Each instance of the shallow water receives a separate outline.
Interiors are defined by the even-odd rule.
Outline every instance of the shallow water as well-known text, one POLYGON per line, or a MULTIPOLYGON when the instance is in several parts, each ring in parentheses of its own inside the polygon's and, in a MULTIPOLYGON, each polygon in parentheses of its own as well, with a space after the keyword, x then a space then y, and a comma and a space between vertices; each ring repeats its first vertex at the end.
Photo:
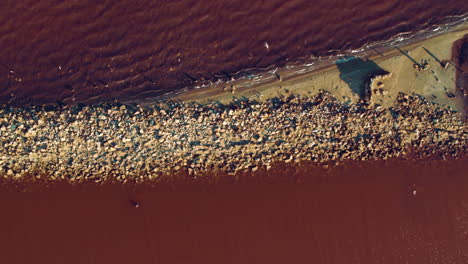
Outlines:
POLYGON ((306 1, 302 0, 284 1, 277 0, 265 1, 220 0, 216 1, 151 1, 147 0, 129 1, 53 1, 8 0, 0 2, 0 103, 22 104, 93 102, 154 96, 169 92, 201 80, 229 79, 229 74, 245 69, 257 69, 313 56, 327 55, 331 51, 359 48, 366 43, 387 39, 400 32, 416 32, 428 26, 445 21, 446 17, 467 14, 468 6, 459 0, 438 1, 398 0, 387 1, 365 0, 306 1))
POLYGON ((110 186, 98 187, 83 186, 74 188, 64 185, 22 193, 3 186, 0 193, 0 263, 311 263, 464 263, 468 261, 468 184, 466 160, 450 161, 421 162, 405 161, 375 162, 346 165, 325 171, 321 169, 289 166, 276 171, 280 174, 260 181, 243 179, 241 183, 172 185, 155 188, 110 186), (136 201, 140 207, 134 207, 136 201))

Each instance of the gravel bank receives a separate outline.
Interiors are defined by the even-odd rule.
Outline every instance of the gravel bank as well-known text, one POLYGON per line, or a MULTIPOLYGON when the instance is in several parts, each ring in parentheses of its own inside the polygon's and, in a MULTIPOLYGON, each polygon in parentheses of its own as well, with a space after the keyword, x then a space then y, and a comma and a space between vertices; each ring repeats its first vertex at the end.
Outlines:
POLYGON ((465 116, 446 107, 431 103, 420 97, 400 94, 394 107, 369 106, 364 103, 342 103, 325 91, 313 97, 291 96, 287 98, 274 98, 265 102, 258 102, 247 99, 236 100, 230 104, 213 103, 205 104, 170 103, 165 106, 144 107, 137 105, 54 106, 23 108, 1 107, 0 112, 0 177, 12 179, 21 179, 27 175, 45 175, 51 180, 65 180, 73 182, 94 181, 98 182, 110 180, 122 182, 133 181, 155 181, 159 178, 179 172, 186 173, 195 177, 212 171, 233 174, 240 171, 255 171, 261 168, 269 169, 272 163, 280 161, 288 163, 310 160, 320 163, 333 161, 386 159, 394 157, 405 157, 410 149, 422 158, 426 156, 455 157, 466 154, 468 149, 468 134, 465 116))

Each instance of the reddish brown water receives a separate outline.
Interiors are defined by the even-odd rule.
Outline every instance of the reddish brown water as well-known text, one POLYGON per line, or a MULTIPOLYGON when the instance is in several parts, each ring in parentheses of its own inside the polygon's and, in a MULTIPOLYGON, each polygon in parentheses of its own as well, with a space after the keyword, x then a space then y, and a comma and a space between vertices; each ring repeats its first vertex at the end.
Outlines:
POLYGON ((227 78, 222 72, 232 73, 244 69, 261 68, 273 65, 280 65, 300 57, 324 55, 333 50, 353 49, 372 42, 389 38, 400 32, 415 32, 430 25, 441 23, 448 16, 467 14, 468 5, 460 0, 393 0, 389 1, 373 0, 327 0, 311 1, 299 0, 285 1, 281 0, 259 1, 230 0, 200 1, 189 0, 177 1, 111 1, 76 0, 60 1, 3 0, 0 4, 0 103, 23 104, 54 103, 59 100, 66 103, 101 101, 158 95, 191 84, 194 80, 227 78))
POLYGON ((0 263, 257 263, 468 263, 468 163, 466 159, 457 161, 410 162, 364 163, 343 167, 326 176, 319 171, 305 168, 281 172, 290 175, 277 183, 256 183, 205 185, 176 185, 171 188, 143 189, 127 190, 118 186, 73 188, 62 186, 53 189, 23 193, 4 190, 0 192, 0 263), (130 200, 138 201, 141 207, 135 208, 130 200))

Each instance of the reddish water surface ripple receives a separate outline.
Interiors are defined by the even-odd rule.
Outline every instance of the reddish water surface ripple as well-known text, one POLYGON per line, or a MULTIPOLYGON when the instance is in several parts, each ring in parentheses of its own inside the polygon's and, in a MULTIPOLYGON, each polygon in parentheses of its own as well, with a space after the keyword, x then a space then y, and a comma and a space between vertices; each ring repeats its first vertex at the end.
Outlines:
POLYGON ((80 0, 58 1, 5 0, 0 2, 0 103, 23 104, 90 102, 158 95, 190 84, 193 80, 212 79, 223 72, 231 73, 247 68, 260 68, 272 65, 279 65, 302 56, 327 54, 330 50, 357 48, 366 43, 387 38, 399 32, 415 31, 432 24, 436 24, 448 16, 468 13, 468 6, 459 0, 394 0, 390 1, 372 0, 320 0, 316 1, 294 0, 245 1, 241 0, 197 1, 192 0, 172 1, 152 1, 148 0, 126 1, 102 1, 80 0))
POLYGON ((302 169, 296 170, 289 166, 288 176, 281 181, 256 183, 205 185, 175 185, 169 188, 127 190, 119 186, 75 188, 60 186, 47 190, 22 193, 2 187, 0 193, 0 263, 230 263, 458 263, 468 263, 468 198, 467 159, 452 161, 413 162, 367 163, 343 167, 326 176, 318 170, 302 169), (134 207, 136 201, 141 205, 134 207))

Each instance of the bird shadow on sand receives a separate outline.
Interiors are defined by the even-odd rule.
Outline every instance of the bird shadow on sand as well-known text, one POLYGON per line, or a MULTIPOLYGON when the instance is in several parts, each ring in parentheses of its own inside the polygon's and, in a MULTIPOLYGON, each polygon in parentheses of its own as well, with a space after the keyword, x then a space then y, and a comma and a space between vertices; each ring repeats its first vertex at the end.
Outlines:
POLYGON ((370 99, 370 94, 369 83, 372 78, 378 75, 388 74, 389 72, 383 69, 379 66, 372 60, 364 60, 358 57, 352 56, 345 56, 333 62, 337 65, 340 72, 340 78, 345 81, 352 91, 362 99, 366 100, 370 99))

